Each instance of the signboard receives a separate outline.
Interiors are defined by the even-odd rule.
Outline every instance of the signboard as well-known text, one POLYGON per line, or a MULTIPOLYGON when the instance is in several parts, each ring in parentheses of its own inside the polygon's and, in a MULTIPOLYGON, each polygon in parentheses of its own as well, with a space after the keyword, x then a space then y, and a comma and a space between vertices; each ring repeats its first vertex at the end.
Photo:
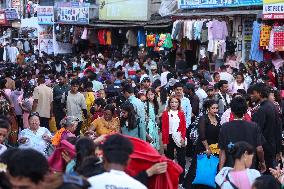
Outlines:
POLYGON ((284 19, 284 0, 264 0, 263 5, 263 18, 264 20, 275 19, 284 19))
POLYGON ((39 51, 42 52, 42 51, 47 53, 48 54, 52 54, 54 52, 53 37, 53 26, 44 25, 40 25, 38 29, 39 34, 38 35, 38 39, 39 51))
POLYGON ((16 9, 14 8, 8 8, 10 9, 5 9, 6 20, 16 20, 20 17, 18 17, 18 13, 16 9))
POLYGON ((58 3, 57 6, 57 17, 56 15, 57 22, 67 23, 76 24, 89 24, 89 8, 90 4, 86 3, 74 2, 68 2, 66 3, 58 3))
POLYGON ((149 20, 150 15, 149 12, 149 0, 125 0, 121 1, 115 0, 100 0, 99 15, 99 19, 102 20, 118 20, 139 21, 145 21, 149 20))
POLYGON ((178 5, 179 9, 185 9, 204 8, 215 8, 230 7, 249 6, 262 5, 263 0, 178 0, 178 5))
POLYGON ((53 6, 38 6, 37 8, 37 12, 38 24, 42 24, 41 25, 45 24, 50 25, 54 24, 54 11, 53 6))
POLYGON ((2 10, 0 10, 0 25, 5 25, 6 23, 5 12, 2 10))

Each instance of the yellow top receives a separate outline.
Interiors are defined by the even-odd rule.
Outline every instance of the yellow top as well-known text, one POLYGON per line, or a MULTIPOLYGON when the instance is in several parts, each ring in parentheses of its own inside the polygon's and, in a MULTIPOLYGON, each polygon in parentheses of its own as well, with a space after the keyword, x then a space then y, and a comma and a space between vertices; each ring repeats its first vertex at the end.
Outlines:
POLYGON ((85 95, 86 103, 88 114, 90 114, 90 110, 93 105, 94 101, 95 101, 95 97, 93 92, 86 92, 85 95))
POLYGON ((104 119, 103 117, 100 117, 96 119, 91 123, 91 129, 96 131, 96 133, 98 136, 106 134, 118 133, 120 130, 120 122, 118 118, 114 118, 110 121, 109 122, 104 119))

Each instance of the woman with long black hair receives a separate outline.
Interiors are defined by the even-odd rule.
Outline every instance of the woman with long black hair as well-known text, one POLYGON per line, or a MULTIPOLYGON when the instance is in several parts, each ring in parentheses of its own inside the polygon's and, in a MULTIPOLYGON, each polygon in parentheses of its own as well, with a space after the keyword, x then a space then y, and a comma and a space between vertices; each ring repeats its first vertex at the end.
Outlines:
MULTIPOLYGON (((121 111, 120 120, 121 129, 121 133, 125 135, 127 135, 138 138, 143 139, 140 132, 146 130, 141 128, 140 129, 140 124, 137 124, 140 122, 138 116, 137 118, 136 113, 133 106, 130 102, 126 102, 120 107, 121 111)), ((144 136, 147 134, 145 133, 142 135, 144 136)))
POLYGON ((209 156, 210 154, 218 156, 219 152, 218 148, 218 141, 220 129, 221 128, 220 121, 219 117, 217 116, 218 112, 218 105, 217 101, 213 100, 208 100, 204 102, 204 107, 203 109, 205 110, 204 114, 200 117, 198 125, 198 131, 199 137, 198 137, 196 146, 195 151, 195 155, 193 159, 187 175, 185 180, 184 185, 186 189, 191 188, 196 188, 209 189, 213 188, 205 185, 192 185, 192 183, 196 175, 197 157, 198 154, 205 153, 209 156))
POLYGON ((158 150, 160 149, 159 138, 159 128, 156 121, 156 117, 158 113, 159 106, 156 95, 155 91, 153 88, 146 90, 146 99, 147 99, 145 103, 146 117, 146 123, 147 137, 148 141, 154 148, 158 150))

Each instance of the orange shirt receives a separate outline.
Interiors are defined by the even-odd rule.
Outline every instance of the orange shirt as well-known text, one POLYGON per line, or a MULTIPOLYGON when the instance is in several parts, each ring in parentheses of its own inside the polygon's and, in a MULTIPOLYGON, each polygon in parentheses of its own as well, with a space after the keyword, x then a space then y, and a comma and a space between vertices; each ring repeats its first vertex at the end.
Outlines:
POLYGON ((118 133, 120 130, 120 122, 118 118, 114 118, 110 121, 106 121, 103 117, 100 117, 96 119, 91 123, 91 129, 96 131, 97 135, 100 136, 106 134, 118 133))

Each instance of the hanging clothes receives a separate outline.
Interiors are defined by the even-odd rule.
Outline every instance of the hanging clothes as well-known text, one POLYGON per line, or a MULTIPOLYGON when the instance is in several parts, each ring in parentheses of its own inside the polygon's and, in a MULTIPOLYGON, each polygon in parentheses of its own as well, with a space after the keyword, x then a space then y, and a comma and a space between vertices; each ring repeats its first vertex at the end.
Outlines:
POLYGON ((156 34, 149 34, 151 35, 147 35, 146 41, 147 43, 147 47, 155 47, 156 39, 156 34))
POLYGON ((173 48, 173 44, 172 41, 171 36, 168 32, 166 35, 166 37, 164 43, 162 46, 162 47, 170 49, 171 48, 173 48))
POLYGON ((193 39, 196 40, 200 40, 201 38, 201 32, 203 24, 203 21, 197 21, 194 23, 193 30, 193 39))
POLYGON ((98 33, 98 40, 100 45, 106 45, 106 30, 99 30, 98 33))
POLYGON ((259 47, 260 35, 261 27, 261 23, 259 23, 256 21, 254 21, 253 24, 253 31, 251 45, 250 54, 249 58, 252 60, 254 60, 258 62, 264 61, 263 60, 263 49, 262 51, 259 47))
POLYGON ((166 34, 160 34, 159 37, 158 46, 161 47, 162 47, 166 38, 166 34))
POLYGON ((183 37, 183 27, 184 29, 183 24, 184 24, 183 21, 179 20, 175 21, 173 24, 173 28, 171 36, 173 40, 181 41, 183 37))
POLYGON ((111 35, 112 35, 111 31, 107 31, 106 34, 106 45, 112 45, 112 39, 111 35))
POLYGON ((145 47, 146 43, 146 39, 145 32, 142 28, 141 30, 138 30, 137 37, 137 41, 139 46, 142 45, 144 45, 145 47))
POLYGON ((284 51, 284 27, 282 26, 279 26, 275 27, 274 33, 274 37, 272 38, 274 38, 273 43, 275 52, 276 51, 284 51))
POLYGON ((186 20, 188 21, 184 21, 183 26, 183 35, 184 33, 183 37, 189 39, 189 40, 193 40, 193 27, 195 22, 191 20, 186 20))
POLYGON ((207 23, 209 22, 206 21, 204 22, 203 23, 201 31, 201 36, 200 37, 202 38, 200 39, 201 43, 204 43, 208 41, 208 30, 207 23))
POLYGON ((87 29, 86 27, 85 27, 81 37, 81 39, 86 40, 87 38, 87 32, 88 34, 87 29))
POLYGON ((128 30, 126 34, 126 37, 128 41, 128 45, 133 46, 131 47, 136 47, 137 45, 137 37, 136 33, 132 30, 128 30))
POLYGON ((268 49, 270 38, 270 34, 272 27, 268 25, 263 24, 261 27, 260 39, 260 43, 259 46, 263 49, 268 49))

